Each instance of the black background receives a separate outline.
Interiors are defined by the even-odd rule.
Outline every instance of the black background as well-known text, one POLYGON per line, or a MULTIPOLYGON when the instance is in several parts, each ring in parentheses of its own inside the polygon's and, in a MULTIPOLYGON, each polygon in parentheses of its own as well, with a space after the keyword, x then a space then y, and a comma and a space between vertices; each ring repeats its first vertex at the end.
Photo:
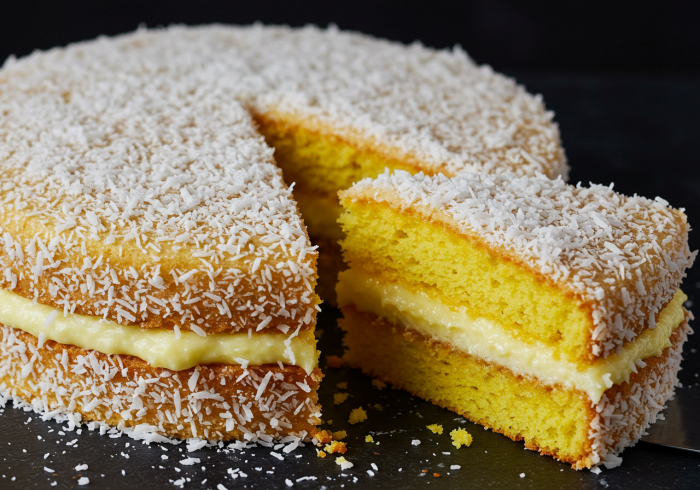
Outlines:
POLYGON ((257 21, 298 26, 310 23, 324 26, 332 22, 344 29, 350 29, 405 42, 421 41, 430 46, 442 48, 460 44, 480 63, 488 63, 498 70, 508 72, 523 70, 644 74, 700 74, 700 6, 694 1, 597 1, 526 0, 428 1, 421 2, 376 0, 283 2, 225 0, 180 2, 171 0, 147 1, 55 1, 3 1, 0 16, 0 59, 5 59, 9 54, 24 55, 35 49, 44 49, 105 34, 111 35, 132 30, 141 22, 151 27, 176 23, 194 24, 216 22, 245 24, 257 21))
MULTIPOLYGON (((346 3, 329 1, 305 3, 213 1, 188 2, 3 2, 0 11, 0 59, 85 39, 134 30, 141 22, 151 27, 176 23, 243 23, 328 24, 405 42, 419 41, 438 48, 461 44, 475 60, 515 77, 532 92, 542 94, 549 109, 554 109, 572 170, 571 181, 615 183, 615 189, 626 194, 659 195, 687 211, 691 225, 700 226, 700 43, 699 2, 593 2, 486 0, 454 3, 365 1, 346 3)), ((169 448, 170 459, 162 461, 160 448, 89 433, 58 435, 59 424, 43 421, 8 406, 0 417, 0 488, 43 488, 55 480, 60 488, 77 488, 75 465, 88 462, 91 487, 174 488, 171 481, 186 475, 192 479, 184 488, 215 488, 219 482, 227 487, 286 488, 284 481, 315 474, 320 480, 295 483, 295 487, 387 488, 429 486, 440 488, 482 487, 573 488, 700 488, 700 456, 641 443, 625 452, 622 467, 598 475, 570 470, 568 466, 523 450, 523 446, 401 392, 372 389, 368 378, 352 370, 327 370, 320 393, 325 419, 335 418, 333 429, 349 429, 347 457, 356 464, 344 477, 330 457, 320 461, 311 448, 300 449, 281 463, 269 455, 269 450, 250 450, 237 456, 205 450, 193 453, 207 468, 182 467, 178 474, 179 448, 169 448), (455 452, 446 436, 434 436, 424 428, 429 423, 442 423, 447 430, 464 425, 474 434, 474 446, 455 452), (345 422, 351 408, 381 403, 385 410, 369 410, 369 421, 350 428, 345 422), (331 399, 340 381, 348 381, 351 398, 338 408, 331 399), (233 481, 225 469, 241 467, 250 477, 233 481), (382 445, 367 446, 364 435, 372 432, 382 445), (423 469, 444 474, 440 479, 420 475, 423 469), (380 468, 374 478, 366 473, 372 462, 380 468), (463 469, 446 474, 450 464, 460 464, 463 469), (422 440, 420 447, 410 445, 414 437, 422 440), (55 475, 43 471, 44 465, 56 470, 55 475), (77 447, 65 443, 78 438, 77 447)), ((319 345, 324 354, 342 353, 335 310, 325 307, 317 326, 325 332, 319 345)), ((698 390, 700 335, 695 334, 687 344, 681 379, 686 389, 698 390)), ((692 270, 682 286, 694 303, 700 301, 700 266, 692 270)), ((700 236, 691 232, 691 247, 700 247, 700 236)))

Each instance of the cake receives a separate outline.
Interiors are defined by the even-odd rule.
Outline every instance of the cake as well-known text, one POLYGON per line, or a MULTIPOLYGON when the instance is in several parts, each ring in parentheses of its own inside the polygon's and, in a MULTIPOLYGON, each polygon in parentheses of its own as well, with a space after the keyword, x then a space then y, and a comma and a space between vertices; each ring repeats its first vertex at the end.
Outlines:
POLYGON ((640 438, 673 393, 691 314, 682 307, 686 297, 679 287, 696 255, 688 250, 688 223, 682 210, 673 209, 661 198, 626 197, 605 186, 571 186, 555 178, 467 173, 451 178, 389 171, 374 180, 365 179, 340 194, 344 211, 340 219, 346 237, 341 243, 349 269, 341 273, 337 289, 347 350, 344 359, 350 365, 516 440, 524 440, 526 447, 569 463, 577 469, 620 464, 619 453, 640 438))
POLYGON ((468 170, 565 176, 566 166, 556 126, 540 100, 488 67, 476 67, 461 50, 437 51, 417 45, 405 46, 335 29, 254 27, 209 26, 143 30, 7 60, 0 73, 0 297, 0 393, 43 414, 117 427, 149 439, 201 437, 210 440, 295 441, 319 438, 320 409, 316 393, 321 378, 313 329, 320 301, 316 293, 318 248, 329 285, 340 263, 336 240, 342 237, 336 191, 389 168, 452 175, 468 170))

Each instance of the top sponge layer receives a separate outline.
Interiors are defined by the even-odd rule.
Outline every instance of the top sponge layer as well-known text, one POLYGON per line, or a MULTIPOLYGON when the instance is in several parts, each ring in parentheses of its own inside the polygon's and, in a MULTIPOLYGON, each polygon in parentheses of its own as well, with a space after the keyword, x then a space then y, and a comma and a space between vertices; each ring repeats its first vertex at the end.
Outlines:
POLYGON ((428 221, 440 224, 512 263, 573 298, 578 305, 590 313, 591 343, 589 352, 593 356, 606 355, 618 346, 633 340, 647 327, 653 328, 660 312, 672 298, 697 254, 690 252, 687 241, 688 225, 684 213, 672 208, 662 199, 651 200, 637 196, 629 197, 616 193, 609 187, 595 185, 588 188, 568 185, 559 179, 550 180, 543 176, 521 177, 510 175, 465 174, 449 179, 441 175, 431 177, 398 171, 393 174, 386 173, 375 180, 365 179, 340 195, 343 202, 368 201, 383 203, 403 213, 415 214, 428 221))

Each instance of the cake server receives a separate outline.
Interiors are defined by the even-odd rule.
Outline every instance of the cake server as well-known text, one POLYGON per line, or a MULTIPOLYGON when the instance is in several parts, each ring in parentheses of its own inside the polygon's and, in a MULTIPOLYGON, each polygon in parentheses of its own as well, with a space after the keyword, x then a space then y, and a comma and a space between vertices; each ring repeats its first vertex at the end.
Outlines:
POLYGON ((700 453, 700 387, 685 387, 676 389, 675 397, 666 404, 667 408, 662 412, 665 420, 659 420, 647 430, 647 434, 641 438, 643 442, 692 451, 700 453))

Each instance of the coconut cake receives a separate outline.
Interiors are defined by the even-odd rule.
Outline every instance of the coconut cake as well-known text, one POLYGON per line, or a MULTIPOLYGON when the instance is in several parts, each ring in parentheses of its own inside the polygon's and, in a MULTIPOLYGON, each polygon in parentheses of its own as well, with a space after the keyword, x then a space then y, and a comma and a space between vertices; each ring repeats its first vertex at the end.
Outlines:
POLYGON ((396 172, 361 181, 339 195, 345 210, 340 220, 347 237, 341 243, 349 269, 341 273, 337 288, 347 351, 344 359, 354 367, 454 411, 579 469, 604 464, 614 466, 622 449, 635 443, 657 416, 676 386, 682 346, 690 330, 680 284, 696 255, 689 250, 687 217, 663 200, 624 196, 605 186, 571 186, 556 178, 464 173, 452 178, 396 172))

